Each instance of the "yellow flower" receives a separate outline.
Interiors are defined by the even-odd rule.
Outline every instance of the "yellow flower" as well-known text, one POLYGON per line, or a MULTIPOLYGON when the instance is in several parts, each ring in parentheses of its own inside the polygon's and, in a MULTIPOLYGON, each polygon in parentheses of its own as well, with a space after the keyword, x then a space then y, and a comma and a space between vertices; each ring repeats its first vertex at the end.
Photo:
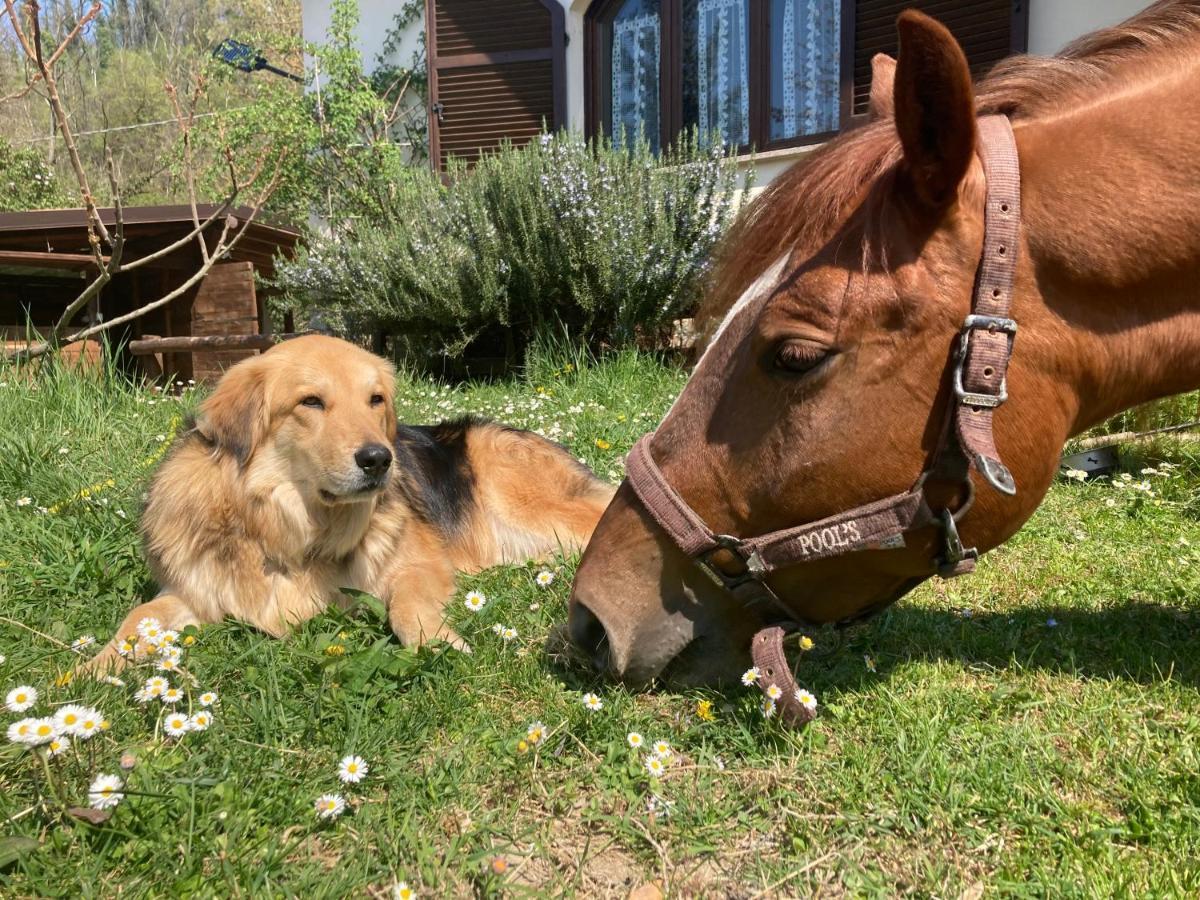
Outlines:
POLYGON ((182 640, 182 645, 189 647, 195 644, 196 640, 196 636, 190 634, 185 636, 182 640))
POLYGON ((612 445, 611 443, 598 437, 595 441, 595 445, 598 449, 603 450, 607 450, 611 449, 612 445))
POLYGON ((706 699, 698 702, 696 708, 696 716, 703 721, 710 722, 715 720, 712 701, 706 699))
POLYGON ((331 656, 337 656, 344 655, 345 651, 344 645, 338 644, 333 644, 325 647, 325 654, 331 656))
POLYGON ((524 739, 520 739, 517 744, 517 751, 523 754, 529 751, 529 743, 524 739))
POLYGON ((802 651, 807 651, 812 650, 815 645, 813 640, 808 635, 804 635, 800 637, 799 645, 802 651))

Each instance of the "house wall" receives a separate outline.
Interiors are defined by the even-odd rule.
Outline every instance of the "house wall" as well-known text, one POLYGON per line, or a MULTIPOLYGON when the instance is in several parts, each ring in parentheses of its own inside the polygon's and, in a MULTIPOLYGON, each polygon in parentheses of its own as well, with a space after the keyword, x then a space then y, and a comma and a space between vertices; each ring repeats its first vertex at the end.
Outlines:
MULTIPOLYGON (((1090 31, 1117 23, 1150 5, 1149 0, 1028 0, 1029 8, 1028 52, 1043 55, 1053 54, 1077 37, 1090 31)), ((584 130, 584 15, 593 0, 558 0, 564 6, 568 44, 566 49, 567 123, 572 130, 584 130)), ((359 31, 365 61, 369 66, 377 59, 398 7, 397 1, 359 0, 361 15, 359 31)), ((765 186, 806 152, 804 147, 758 154, 753 161, 758 189, 765 186)), ((305 40, 321 42, 329 22, 329 0, 301 0, 305 40)), ((408 65, 419 46, 420 25, 414 24, 405 35, 396 62, 408 65)), ((748 169, 752 162, 747 158, 744 168, 748 169)))

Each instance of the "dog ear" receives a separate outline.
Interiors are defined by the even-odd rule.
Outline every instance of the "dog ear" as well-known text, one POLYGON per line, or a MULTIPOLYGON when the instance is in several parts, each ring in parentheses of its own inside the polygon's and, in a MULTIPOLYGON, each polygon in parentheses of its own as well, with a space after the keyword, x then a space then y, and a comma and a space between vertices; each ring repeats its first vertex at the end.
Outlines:
POLYGON ((223 375, 212 395, 202 404, 196 418, 196 430, 219 451, 232 454, 241 466, 245 465, 266 435, 269 423, 269 410, 265 369, 259 362, 263 357, 257 356, 236 364, 223 375))

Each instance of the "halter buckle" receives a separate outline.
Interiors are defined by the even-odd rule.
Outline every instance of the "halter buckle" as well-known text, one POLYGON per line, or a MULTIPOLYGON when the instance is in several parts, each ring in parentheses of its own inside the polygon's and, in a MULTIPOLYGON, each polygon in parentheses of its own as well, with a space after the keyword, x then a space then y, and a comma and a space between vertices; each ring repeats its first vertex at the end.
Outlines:
POLYGON ((1010 355, 1017 330, 1017 323, 1010 318, 978 314, 971 314, 966 317, 960 331, 953 375, 953 387, 955 395, 961 405, 988 408, 996 408, 1008 399, 1006 377, 1002 379, 998 394, 994 395, 967 391, 964 386, 964 372, 972 333, 978 329, 985 329, 991 332, 1002 332, 1008 335, 1008 348, 1010 355))
POLYGON ((942 534, 943 553, 936 563, 939 576, 946 580, 973 571, 979 555, 976 547, 964 547, 958 531, 954 513, 948 508, 943 508, 940 515, 942 534))
POLYGON ((730 589, 738 587, 751 581, 761 582, 766 572, 766 567, 759 553, 755 550, 745 553, 745 545, 741 539, 731 535, 724 534, 713 536, 717 546, 698 555, 694 560, 701 570, 719 587, 730 589), (745 567, 745 571, 737 575, 730 575, 712 562, 712 556, 720 550, 727 550, 739 559, 745 567))

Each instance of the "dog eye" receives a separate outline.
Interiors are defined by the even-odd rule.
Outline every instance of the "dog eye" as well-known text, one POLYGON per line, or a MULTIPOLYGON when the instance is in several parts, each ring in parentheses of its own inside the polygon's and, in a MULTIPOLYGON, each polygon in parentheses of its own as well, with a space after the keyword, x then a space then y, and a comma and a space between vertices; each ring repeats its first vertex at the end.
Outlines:
POLYGON ((381 394, 373 394, 370 399, 370 404, 373 406, 377 406, 381 405, 385 403, 385 397, 381 394))
POLYGON ((776 351, 773 362, 775 369, 792 374, 804 374, 814 369, 827 359, 830 353, 828 348, 807 341, 797 340, 789 340, 783 342, 776 351))
POLYGON ((316 395, 310 395, 305 397, 301 401, 301 405, 315 409, 324 409, 324 404, 321 398, 316 395))

